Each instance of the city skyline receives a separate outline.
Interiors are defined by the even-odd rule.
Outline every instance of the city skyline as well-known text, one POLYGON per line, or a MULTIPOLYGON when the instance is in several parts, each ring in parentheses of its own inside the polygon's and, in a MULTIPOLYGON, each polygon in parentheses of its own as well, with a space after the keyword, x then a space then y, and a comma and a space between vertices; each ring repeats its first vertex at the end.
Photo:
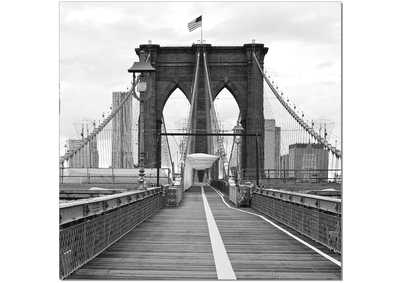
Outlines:
MULTIPOLYGON (((60 101, 61 108, 60 125, 61 131, 60 142, 62 146, 66 139, 77 136, 73 125, 83 120, 100 119, 102 114, 111 104, 111 92, 116 91, 124 91, 129 85, 131 79, 126 69, 138 58, 133 51, 140 44, 145 44, 149 40, 162 46, 177 45, 190 45, 199 38, 199 32, 188 33, 186 24, 197 15, 203 14, 204 40, 213 45, 241 45, 254 39, 270 48, 264 62, 266 70, 273 76, 282 90, 310 117, 332 120, 336 127, 331 131, 340 138, 340 111, 341 107, 340 82, 340 3, 282 3, 276 4, 272 2, 254 6, 241 3, 190 3, 183 3, 177 7, 174 3, 156 3, 165 7, 164 13, 154 11, 152 3, 93 3, 89 5, 82 3, 62 3, 60 14, 60 101), (248 22, 244 19, 238 22, 235 16, 244 11, 257 16, 256 23, 253 18, 248 22), (149 24, 145 25, 151 15, 155 19, 149 24), (78 112, 76 105, 78 99, 82 102, 78 112), (214 11, 223 6, 224 13, 214 11), (311 24, 315 27, 311 30, 306 27, 311 24), (181 17, 173 17, 174 13, 179 13, 181 17), (128 16, 135 10, 134 17, 128 16), (131 37, 130 29, 135 32, 131 37), (269 26, 273 21, 275 26, 269 26)), ((266 94, 264 116, 270 119, 272 107, 268 107, 268 88, 264 87, 266 94)), ((219 118, 224 122, 237 120, 235 116, 228 113, 219 118)), ((166 123, 174 126, 182 120, 178 116, 176 120, 167 119, 166 123)), ((175 109, 188 103, 176 100, 175 109)))

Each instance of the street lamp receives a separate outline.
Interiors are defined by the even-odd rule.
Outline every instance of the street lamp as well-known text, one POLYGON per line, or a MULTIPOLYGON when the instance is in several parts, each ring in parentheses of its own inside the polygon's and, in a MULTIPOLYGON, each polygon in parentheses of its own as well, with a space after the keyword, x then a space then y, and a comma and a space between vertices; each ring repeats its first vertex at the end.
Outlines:
MULTIPOLYGON (((236 146, 237 150, 237 159, 236 163, 237 167, 236 170, 237 172, 236 177, 237 185, 239 185, 240 181, 240 173, 241 167, 240 169, 239 154, 239 148, 241 141, 241 136, 234 136, 234 142, 238 145, 236 146)), ((238 134, 240 135, 243 131, 244 130, 240 123, 238 122, 236 126, 233 129, 234 134, 238 134)))
POLYGON ((143 104, 150 96, 145 97, 144 94, 147 90, 146 74, 149 74, 155 71, 155 68, 145 59, 145 55, 143 49, 139 54, 140 62, 134 62, 132 66, 128 70, 129 73, 133 73, 133 82, 135 82, 136 73, 140 73, 137 85, 138 92, 142 95, 138 96, 136 93, 133 84, 132 92, 133 96, 140 102, 140 128, 139 126, 140 133, 139 150, 140 154, 139 161, 139 180, 138 178, 139 189, 145 189, 144 182, 145 171, 144 168, 144 106, 143 104))

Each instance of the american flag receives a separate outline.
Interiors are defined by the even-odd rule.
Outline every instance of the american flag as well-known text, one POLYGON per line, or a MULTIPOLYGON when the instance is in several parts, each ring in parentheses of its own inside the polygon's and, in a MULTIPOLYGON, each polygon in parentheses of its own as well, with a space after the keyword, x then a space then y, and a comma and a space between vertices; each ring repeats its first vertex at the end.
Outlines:
POLYGON ((197 28, 202 26, 202 16, 199 16, 199 17, 192 21, 188 23, 188 28, 190 32, 191 32, 197 28))

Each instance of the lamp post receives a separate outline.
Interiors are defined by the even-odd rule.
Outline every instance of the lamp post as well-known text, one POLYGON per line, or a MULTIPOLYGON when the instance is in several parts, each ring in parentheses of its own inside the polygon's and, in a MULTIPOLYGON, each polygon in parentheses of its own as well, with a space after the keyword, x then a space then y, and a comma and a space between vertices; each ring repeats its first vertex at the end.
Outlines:
POLYGON ((133 82, 135 82, 136 73, 140 73, 138 80, 137 86, 140 96, 137 95, 134 88, 134 84, 133 83, 132 92, 134 98, 138 100, 140 104, 140 109, 139 144, 139 153, 140 151, 139 160, 139 177, 138 179, 139 189, 145 189, 144 180, 145 173, 144 166, 144 105, 143 105, 146 100, 150 98, 150 96, 145 97, 144 93, 147 91, 147 84, 146 79, 147 75, 155 71, 155 68, 145 59, 145 55, 143 49, 139 54, 140 62, 134 62, 132 66, 128 70, 129 73, 133 73, 133 82))
MULTIPOLYGON (((237 158, 236 162, 237 168, 237 172, 236 177, 237 185, 239 185, 240 181, 240 174, 241 168, 239 160, 239 147, 241 143, 241 136, 236 136, 234 138, 234 142, 238 145, 236 146, 237 150, 237 158)), ((233 129, 234 134, 241 134, 244 129, 243 128, 238 122, 236 126, 233 129)))

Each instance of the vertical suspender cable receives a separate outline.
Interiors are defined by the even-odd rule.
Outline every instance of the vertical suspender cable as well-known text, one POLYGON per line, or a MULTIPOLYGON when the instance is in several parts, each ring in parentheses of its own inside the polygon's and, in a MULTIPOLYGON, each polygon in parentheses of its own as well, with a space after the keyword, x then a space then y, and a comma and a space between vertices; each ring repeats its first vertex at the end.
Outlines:
POLYGON ((253 53, 253 58, 254 58, 259 70, 270 88, 274 94, 275 96, 281 104, 289 113, 289 114, 299 122, 303 128, 305 128, 314 139, 320 143, 324 144, 329 150, 337 156, 340 157, 341 155, 341 151, 335 148, 322 139, 322 137, 321 137, 303 121, 300 118, 291 108, 280 96, 263 71, 254 52, 253 53))
MULTIPOLYGON (((193 124, 192 117, 194 109, 195 99, 196 94, 197 96, 197 91, 198 73, 199 69, 200 51, 201 50, 197 49, 196 54, 196 58, 195 75, 192 87, 192 93, 190 110, 188 122, 188 132, 191 133, 193 132, 193 128, 192 130, 193 124)), ((189 136, 187 140, 186 149, 185 151, 187 156, 193 149, 194 144, 193 142, 194 136, 189 136)))
MULTIPOLYGON (((220 132, 220 127, 217 120, 216 111, 214 106, 212 94, 210 82, 208 66, 207 65, 207 58, 206 53, 207 52, 203 51, 203 55, 205 72, 206 78, 209 97, 210 107, 210 113, 212 130, 218 132, 220 132)), ((220 157, 222 157, 222 161, 224 164, 227 163, 226 156, 222 136, 212 136, 211 138, 213 146, 217 145, 218 154, 219 152, 220 157)), ((226 176, 227 172, 225 172, 225 167, 223 167, 223 171, 226 176)), ((217 152, 214 148, 214 152, 216 153, 217 152)))

